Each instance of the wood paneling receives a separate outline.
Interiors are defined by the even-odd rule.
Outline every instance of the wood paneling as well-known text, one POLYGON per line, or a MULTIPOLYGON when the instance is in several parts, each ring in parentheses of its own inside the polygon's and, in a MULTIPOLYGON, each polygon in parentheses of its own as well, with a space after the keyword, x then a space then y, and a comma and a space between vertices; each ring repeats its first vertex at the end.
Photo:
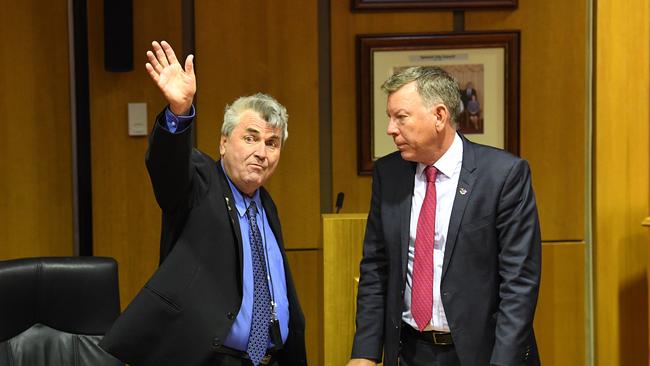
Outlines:
POLYGON ((634 0, 622 3, 614 0, 597 1, 596 42, 595 150, 594 183, 595 321, 596 331, 595 338, 596 364, 600 366, 619 365, 648 365, 647 230, 638 224, 648 215, 649 183, 649 134, 648 121, 650 116, 648 102, 650 98, 649 79, 650 11, 648 1, 634 0))
POLYGON ((517 11, 483 12, 468 12, 466 16, 466 29, 478 30, 521 29, 520 122, 520 138, 521 156, 530 162, 539 209, 543 240, 554 241, 584 241, 584 220, 585 162, 586 150, 585 139, 587 86, 587 49, 586 36, 587 24, 586 1, 547 0, 543 1, 520 1, 517 11))
MULTIPOLYGON (((543 239, 551 241, 584 240, 584 186, 586 82, 586 1, 547 0, 543 1, 521 1, 516 11, 465 12, 467 30, 487 30, 521 29, 521 53, 520 138, 521 156, 529 160, 532 168, 534 186, 538 197, 543 239)), ((354 34, 369 33, 443 32, 453 30, 451 12, 350 13, 347 2, 332 2, 332 72, 333 192, 346 191, 346 212, 363 212, 369 210, 370 178, 356 176, 356 135, 357 121, 354 34)))
POLYGON ((367 218, 367 214, 338 214, 334 215, 323 215, 323 292, 325 301, 323 305, 324 317, 324 366, 332 366, 345 365, 350 358, 355 329, 356 305, 356 289, 358 285, 359 271, 359 264, 362 257, 362 248, 367 218))
POLYGON ((323 312, 323 294, 321 290, 323 282, 322 275, 322 251, 318 249, 311 249, 309 250, 287 250, 286 254, 289 262, 301 306, 305 317, 306 327, 305 335, 306 339, 307 355, 307 360, 309 365, 323 365, 322 341, 323 337, 323 320, 322 316, 323 312))
POLYGON ((72 172, 72 154, 71 139, 67 1, 59 0, 46 2, 28 0, 3 5, 0 29, 0 113, 3 117, 0 139, 0 260, 20 257, 73 255, 72 172))
POLYGON ((542 277, 538 303, 534 324, 535 331, 541 358, 542 364, 557 366, 572 366, 585 365, 586 314, 585 299, 585 243, 547 243, 543 245, 542 257, 542 277))
POLYGON ((129 137, 127 126, 127 103, 132 102, 146 102, 148 106, 148 123, 150 129, 157 114, 166 104, 158 89, 150 79, 144 67, 146 60, 145 54, 153 40, 168 40, 177 50, 181 50, 180 6, 179 2, 146 0, 133 2, 134 71, 117 73, 104 71, 103 26, 103 2, 88 2, 88 37, 91 116, 91 134, 94 254, 114 257, 118 260, 121 301, 123 306, 129 303, 157 267, 159 255, 160 221, 160 210, 156 204, 144 163, 144 156, 147 146, 147 137, 129 137))
POLYGON ((262 92, 272 95, 287 108, 289 115, 289 138, 283 148, 279 166, 266 186, 271 193, 280 213, 286 248, 316 248, 319 242, 320 188, 319 174, 318 73, 317 2, 281 0, 248 2, 239 0, 215 1, 196 1, 196 54, 198 92, 197 109, 197 140, 199 148, 216 158, 224 107, 239 96, 262 92))

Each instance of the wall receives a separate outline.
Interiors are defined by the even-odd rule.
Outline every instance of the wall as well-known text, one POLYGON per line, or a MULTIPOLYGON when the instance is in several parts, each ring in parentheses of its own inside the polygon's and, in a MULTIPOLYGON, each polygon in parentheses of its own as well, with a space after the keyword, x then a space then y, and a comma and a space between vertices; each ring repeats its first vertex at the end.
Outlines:
POLYGON ((92 1, 88 2, 88 48, 90 88, 92 187, 93 201, 93 227, 94 255, 115 256, 119 265, 120 294, 123 307, 130 302, 158 265, 160 212, 154 198, 144 163, 144 156, 147 146, 147 137, 129 137, 127 126, 127 102, 144 102, 148 104, 149 129, 158 112, 165 106, 165 101, 145 71, 146 54, 152 40, 166 40, 180 48, 181 31, 180 18, 180 3, 173 1, 133 1, 134 70, 130 72, 108 72, 104 70, 103 26, 103 3, 92 1))
POLYGON ((649 120, 649 29, 650 19, 648 2, 635 0, 622 3, 611 0, 599 0, 597 4, 596 40, 595 97, 594 193, 595 313, 597 365, 648 365, 648 350, 647 249, 647 230, 641 227, 641 222, 648 214, 649 120))
POLYGON ((67 0, 46 1, 26 0, 2 7, 3 20, 0 25, 0 115, 4 116, 0 135, 0 203, 0 260, 21 257, 67 255, 73 255, 73 233, 70 106, 70 94, 68 45, 67 0))

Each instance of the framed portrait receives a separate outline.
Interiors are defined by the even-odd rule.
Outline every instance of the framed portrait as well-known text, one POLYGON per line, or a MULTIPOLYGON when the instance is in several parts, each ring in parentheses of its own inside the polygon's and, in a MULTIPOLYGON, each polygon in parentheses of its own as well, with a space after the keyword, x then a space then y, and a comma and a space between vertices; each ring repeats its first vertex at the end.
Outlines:
POLYGON ((457 10, 480 9, 515 9, 518 5, 518 0, 352 0, 352 9, 361 11, 368 10, 457 10))
POLYGON ((391 138, 386 132, 388 121, 386 110, 387 95, 381 90, 382 83, 396 71, 413 66, 438 66, 453 75, 458 82, 461 94, 461 114, 456 122, 457 128, 469 140, 507 150, 515 155, 519 154, 519 31, 479 32, 422 34, 357 35, 357 102, 358 124, 358 171, 360 175, 370 174, 375 160, 397 150, 391 138))

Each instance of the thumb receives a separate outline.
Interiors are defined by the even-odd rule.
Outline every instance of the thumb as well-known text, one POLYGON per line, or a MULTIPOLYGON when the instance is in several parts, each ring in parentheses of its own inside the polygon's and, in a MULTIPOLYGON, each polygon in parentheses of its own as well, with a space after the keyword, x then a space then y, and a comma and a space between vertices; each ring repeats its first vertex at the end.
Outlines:
POLYGON ((194 55, 191 54, 186 58, 185 63, 185 72, 190 74, 194 74, 194 68, 193 63, 194 55))

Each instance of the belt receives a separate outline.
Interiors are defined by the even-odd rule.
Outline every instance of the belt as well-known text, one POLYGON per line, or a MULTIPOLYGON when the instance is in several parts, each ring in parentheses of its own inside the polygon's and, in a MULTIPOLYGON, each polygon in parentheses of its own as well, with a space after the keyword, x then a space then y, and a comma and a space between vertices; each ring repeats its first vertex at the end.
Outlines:
MULTIPOLYGON (((216 352, 224 354, 243 359, 250 360, 249 356, 246 352, 237 350, 232 348, 228 347, 222 345, 216 348, 216 352)), ((268 350, 266 355, 260 360, 260 365, 269 365, 273 359, 273 354, 271 350, 268 350)))
POLYGON ((453 345, 453 340, 452 336, 450 332, 432 331, 425 331, 421 332, 415 329, 411 326, 409 324, 403 323, 402 330, 403 328, 403 333, 410 337, 435 345, 453 345))

